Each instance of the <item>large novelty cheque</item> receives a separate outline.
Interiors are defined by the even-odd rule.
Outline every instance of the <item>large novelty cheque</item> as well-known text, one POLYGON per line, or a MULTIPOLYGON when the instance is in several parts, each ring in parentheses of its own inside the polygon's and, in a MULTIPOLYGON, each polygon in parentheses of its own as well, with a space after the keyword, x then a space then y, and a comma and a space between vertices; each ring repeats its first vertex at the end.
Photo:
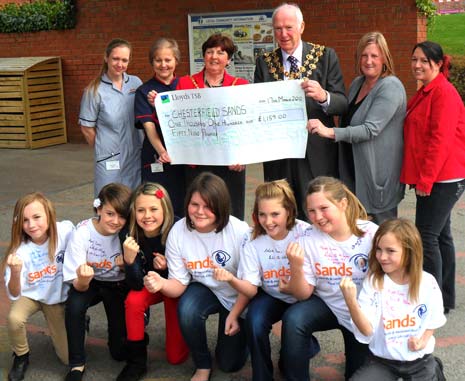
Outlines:
POLYGON ((287 158, 305 158, 308 134, 306 128, 307 119, 304 93, 300 85, 300 80, 283 81, 227 87, 172 91, 158 94, 155 104, 164 139, 172 164, 224 165, 247 164, 287 158))

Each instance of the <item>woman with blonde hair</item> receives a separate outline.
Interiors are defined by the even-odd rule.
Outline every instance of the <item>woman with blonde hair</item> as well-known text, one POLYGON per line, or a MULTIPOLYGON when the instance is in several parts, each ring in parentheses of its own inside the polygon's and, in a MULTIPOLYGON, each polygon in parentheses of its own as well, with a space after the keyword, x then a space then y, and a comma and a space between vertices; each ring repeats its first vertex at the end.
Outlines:
POLYGON ((167 150, 154 105, 148 98, 149 93, 152 99, 159 93, 175 90, 179 80, 175 72, 181 58, 181 54, 178 44, 174 39, 161 37, 153 43, 149 51, 149 62, 153 69, 153 76, 137 89, 134 103, 136 123, 136 128, 143 129, 145 137, 142 145, 141 162, 141 176, 142 182, 157 182, 166 188, 171 198, 175 216, 181 217, 184 215, 183 208, 185 192, 185 170, 184 165, 171 165, 171 159, 167 150))
POLYGON ((373 222, 378 224, 386 219, 397 217, 397 208, 404 195, 404 186, 399 180, 403 155, 403 123, 406 112, 406 95, 404 87, 394 73, 394 63, 385 38, 381 33, 376 31, 367 33, 360 39, 357 49, 356 68, 359 75, 351 84, 348 95, 349 105, 348 112, 344 114, 339 128, 327 128, 317 119, 311 119, 307 126, 310 132, 340 142, 339 170, 341 179, 356 195, 366 209, 373 222))
POLYGON ((112 182, 121 183, 132 189, 136 188, 140 183, 140 156, 142 137, 139 131, 134 128, 134 101, 136 89, 143 83, 138 77, 126 73, 130 60, 132 48, 128 41, 118 38, 110 41, 105 50, 102 67, 99 74, 85 89, 82 97, 79 118, 80 129, 89 145, 94 148, 95 152, 94 196, 96 197, 103 186, 112 182))

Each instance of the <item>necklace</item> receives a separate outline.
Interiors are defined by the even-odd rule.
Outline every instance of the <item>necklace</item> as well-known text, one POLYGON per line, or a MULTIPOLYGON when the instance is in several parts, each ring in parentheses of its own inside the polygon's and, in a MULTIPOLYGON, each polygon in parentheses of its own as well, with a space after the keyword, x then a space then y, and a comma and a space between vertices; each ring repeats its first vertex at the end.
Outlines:
POLYGON ((213 87, 222 87, 224 79, 224 76, 221 80, 217 85, 210 84, 207 79, 205 74, 204 76, 204 84, 208 87, 212 88, 213 87))
POLYGON ((310 44, 312 48, 310 52, 305 56, 305 60, 297 73, 290 73, 287 71, 285 71, 280 57, 280 48, 277 48, 271 52, 264 53, 264 60, 268 67, 270 73, 276 81, 281 80, 278 75, 281 74, 285 77, 291 79, 296 79, 309 78, 314 70, 316 69, 316 65, 323 53, 325 46, 316 44, 310 44))

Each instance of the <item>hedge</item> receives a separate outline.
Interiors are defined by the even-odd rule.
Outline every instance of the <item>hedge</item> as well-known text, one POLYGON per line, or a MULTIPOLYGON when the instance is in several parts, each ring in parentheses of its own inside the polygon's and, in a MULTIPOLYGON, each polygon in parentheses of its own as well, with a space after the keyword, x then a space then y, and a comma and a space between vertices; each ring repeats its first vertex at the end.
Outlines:
POLYGON ((450 80, 454 85, 458 91, 462 98, 465 104, 465 56, 453 56, 451 60, 450 80))
POLYGON ((45 30, 52 30, 71 29, 75 27, 76 23, 76 8, 73 0, 40 0, 29 3, 17 4, 13 3, 7 4, 0 8, 0 33, 31 32, 45 30))

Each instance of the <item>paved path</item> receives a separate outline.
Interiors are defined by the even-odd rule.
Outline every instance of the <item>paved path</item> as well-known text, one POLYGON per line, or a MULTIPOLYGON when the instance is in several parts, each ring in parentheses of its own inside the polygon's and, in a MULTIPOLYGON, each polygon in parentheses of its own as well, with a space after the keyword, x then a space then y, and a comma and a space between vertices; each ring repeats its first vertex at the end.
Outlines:
MULTIPOLYGON (((92 215, 93 184, 92 151, 84 145, 68 144, 37 150, 0 150, 0 251, 4 252, 10 236, 11 216, 14 203, 20 195, 35 190, 43 191, 55 204, 59 220, 70 219, 75 223, 92 215)), ((437 331, 437 353, 443 360, 448 381, 465 381, 465 210, 465 198, 461 198, 453 213, 453 232, 458 253, 457 278, 457 309, 450 314, 446 326, 437 331)), ((39 313, 34 316, 28 325, 29 340, 31 349, 30 365, 25 381, 45 380, 50 381, 63 380, 67 368, 60 364, 53 352, 43 316, 39 313)), ((123 366, 110 358, 106 345, 106 322, 104 313, 100 305, 90 309, 91 323, 87 344, 88 362, 85 381, 113 381, 123 366)), ((149 372, 144 381, 172 381, 189 380, 193 367, 190 360, 180 366, 171 366, 165 361, 163 348, 164 334, 163 314, 160 306, 154 306, 148 331, 150 336, 149 353, 150 359, 149 372)), ((323 351, 311 362, 312 381, 342 381, 344 364, 342 337, 337 331, 317 334, 323 351)), ((7 372, 11 365, 11 355, 5 325, 9 302, 5 294, 4 284, 0 281, 0 381, 7 380, 7 372)), ((261 165, 250 165, 247 170, 247 197, 246 210, 251 212, 254 188, 262 181, 261 165)), ((252 379, 249 363, 241 371, 233 374, 225 374, 215 369, 211 381, 244 381, 252 379)), ((413 219, 414 213, 414 196, 412 192, 408 192, 400 207, 400 215, 413 219)), ((210 348, 215 346, 216 318, 208 321, 210 348)), ((279 338, 275 334, 271 336, 274 361, 277 365, 279 338)), ((274 333, 280 333, 277 326, 274 333)))

